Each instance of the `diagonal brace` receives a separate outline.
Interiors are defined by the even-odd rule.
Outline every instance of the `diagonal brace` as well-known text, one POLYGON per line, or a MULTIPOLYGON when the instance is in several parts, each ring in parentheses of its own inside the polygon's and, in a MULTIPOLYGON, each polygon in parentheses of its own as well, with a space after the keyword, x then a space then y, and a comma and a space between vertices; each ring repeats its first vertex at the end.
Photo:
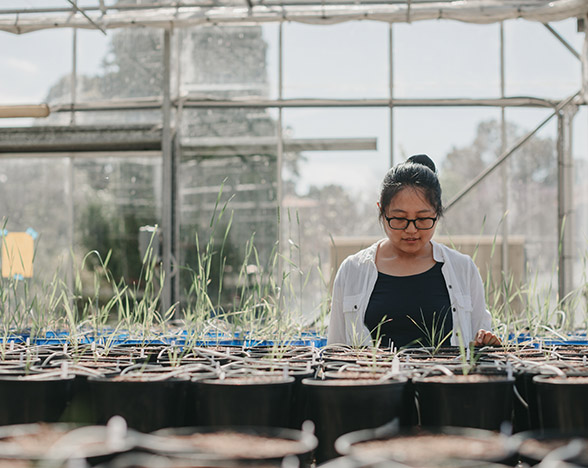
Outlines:
POLYGON ((558 104, 552 113, 539 124, 536 128, 529 132, 514 143, 511 147, 506 150, 489 166, 476 177, 448 202, 445 208, 447 211, 451 208, 462 198, 468 193, 499 166, 503 162, 525 143, 547 123, 578 96, 582 92, 579 91, 558 104))

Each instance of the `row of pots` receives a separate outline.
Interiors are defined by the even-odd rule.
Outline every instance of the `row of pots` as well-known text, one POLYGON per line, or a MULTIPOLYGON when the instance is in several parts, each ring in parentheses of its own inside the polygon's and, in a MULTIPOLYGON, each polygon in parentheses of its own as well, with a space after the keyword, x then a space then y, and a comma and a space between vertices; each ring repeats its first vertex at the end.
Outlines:
POLYGON ((562 431, 587 429, 588 414, 583 399, 588 378, 583 377, 585 358, 584 349, 576 350, 568 356, 561 350, 538 353, 534 350, 507 353, 503 350, 484 350, 478 355, 464 356, 457 349, 444 349, 434 355, 427 349, 414 349, 393 353, 382 350, 356 350, 332 347, 321 349, 298 347, 278 350, 272 348, 236 349, 195 349, 184 353, 183 365, 174 355, 178 349, 133 350, 123 349, 110 350, 107 357, 98 350, 88 350, 83 354, 73 355, 65 350, 39 349, 14 350, 0 365, 0 424, 63 420, 80 423, 103 424, 113 415, 123 415, 132 427, 143 432, 174 426, 267 426, 299 428, 304 420, 313 420, 319 443, 314 455, 319 463, 337 457, 333 442, 341 435, 356 430, 381 426, 398 417, 402 426, 462 426, 498 430, 505 422, 513 424, 515 431, 554 428, 562 431))
MULTIPOLYGON (((169 428, 146 434, 127 428, 124 419, 115 416, 105 426, 77 426, 69 424, 37 424, 10 426, 0 426, 0 466, 21 467, 69 468, 75 466, 96 466, 100 468, 163 468, 202 467, 215 468, 248 467, 314 467, 312 451, 317 445, 317 439, 307 428, 301 431, 288 429, 253 427, 230 428, 202 427, 169 428)), ((402 429, 394 422, 381 427, 343 434, 334 442, 340 457, 318 464, 319 468, 389 468, 432 467, 485 468, 526 467, 538 464, 571 468, 588 466, 588 433, 563 434, 526 432, 510 436, 501 433, 477 429, 449 427, 402 429)))
POLYGON ((278 428, 245 427, 241 428, 218 428, 214 427, 198 428, 189 427, 164 429, 147 434, 127 428, 124 418, 115 415, 106 425, 88 425, 84 426, 59 423, 50 424, 44 423, 22 425, 0 426, 0 466, 28 467, 69 468, 76 466, 123 467, 204 467, 217 468, 241 466, 257 466, 278 467, 288 462, 293 466, 309 466, 311 462, 310 456, 317 443, 316 437, 310 432, 278 428))

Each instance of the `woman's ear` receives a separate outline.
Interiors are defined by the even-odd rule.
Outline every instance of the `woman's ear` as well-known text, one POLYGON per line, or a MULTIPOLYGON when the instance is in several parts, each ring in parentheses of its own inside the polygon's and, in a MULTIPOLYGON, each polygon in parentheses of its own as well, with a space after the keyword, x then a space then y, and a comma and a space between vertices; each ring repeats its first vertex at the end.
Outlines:
POLYGON ((380 211, 381 211, 381 207, 379 202, 377 202, 377 206, 380 211))

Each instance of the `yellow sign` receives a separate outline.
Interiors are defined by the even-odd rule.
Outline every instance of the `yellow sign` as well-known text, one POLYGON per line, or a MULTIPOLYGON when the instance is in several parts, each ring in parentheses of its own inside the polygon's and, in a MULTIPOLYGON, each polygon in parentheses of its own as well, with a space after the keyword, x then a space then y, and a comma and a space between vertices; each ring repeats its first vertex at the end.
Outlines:
POLYGON ((32 236, 26 232, 12 232, 0 237, 2 244, 2 276, 5 278, 16 276, 26 278, 31 278, 33 274, 34 240, 32 236))

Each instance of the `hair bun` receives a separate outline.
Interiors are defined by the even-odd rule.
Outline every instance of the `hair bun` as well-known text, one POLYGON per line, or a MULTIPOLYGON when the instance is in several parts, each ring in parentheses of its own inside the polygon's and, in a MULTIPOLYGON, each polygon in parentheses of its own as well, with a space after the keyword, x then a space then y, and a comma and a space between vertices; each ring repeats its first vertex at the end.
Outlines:
POLYGON ((430 157, 428 155, 424 154, 418 154, 412 156, 408 158, 407 162, 424 165, 430 169, 435 173, 436 173, 436 167, 434 163, 430 157))

